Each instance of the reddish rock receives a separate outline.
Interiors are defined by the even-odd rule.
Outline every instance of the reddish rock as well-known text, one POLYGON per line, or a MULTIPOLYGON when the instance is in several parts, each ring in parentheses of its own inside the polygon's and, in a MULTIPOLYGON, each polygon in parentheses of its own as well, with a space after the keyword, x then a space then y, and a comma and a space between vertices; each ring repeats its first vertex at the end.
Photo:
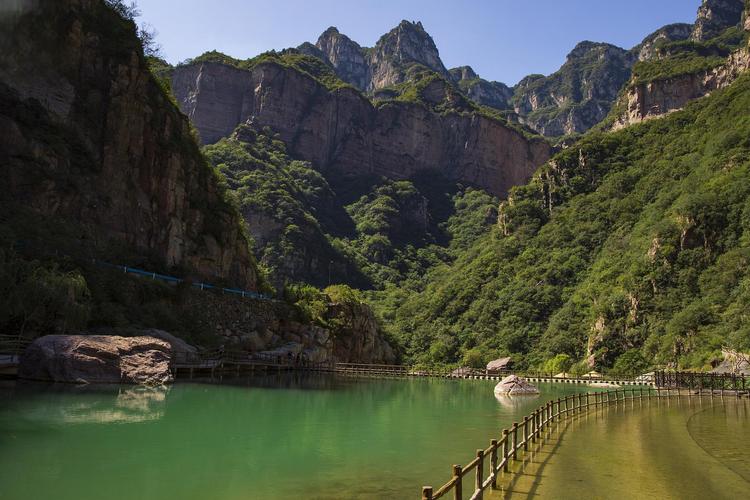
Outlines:
POLYGON ((169 369, 171 345, 167 342, 151 337, 128 337, 97 335, 48 335, 37 339, 28 347, 21 359, 18 372, 19 378, 48 381, 76 383, 115 383, 157 385, 172 382, 173 378, 169 369))
POLYGON ((478 186, 502 197, 513 186, 525 182, 537 167, 549 158, 553 149, 542 139, 530 139, 499 121, 473 113, 437 113, 418 103, 392 102, 375 106, 354 88, 329 90, 310 76, 272 62, 259 63, 250 71, 216 63, 206 62, 176 68, 172 80, 174 92, 181 107, 193 122, 204 143, 212 143, 229 134, 241 123, 249 120, 257 128, 268 126, 287 144, 293 157, 310 161, 318 169, 346 174, 376 174, 395 179, 405 179, 422 170, 438 170, 448 178, 478 186))

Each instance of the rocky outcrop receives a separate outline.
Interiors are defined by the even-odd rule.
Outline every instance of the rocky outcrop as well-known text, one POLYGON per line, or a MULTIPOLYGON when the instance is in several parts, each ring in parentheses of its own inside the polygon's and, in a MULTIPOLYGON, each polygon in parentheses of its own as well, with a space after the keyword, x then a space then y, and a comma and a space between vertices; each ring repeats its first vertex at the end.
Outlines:
POLYGON ((336 27, 330 27, 320 35, 315 46, 322 54, 324 60, 330 63, 339 77, 343 80, 362 90, 370 87, 371 70, 364 50, 358 44, 339 32, 336 27))
POLYGON ((630 72, 635 60, 635 54, 613 45, 586 41, 579 43, 567 57, 565 64, 556 72, 549 76, 533 75, 524 79, 516 86, 513 100, 515 112, 519 115, 519 121, 547 136, 556 136, 584 132, 606 117, 620 90, 630 77, 630 72))
POLYGON ((4 207, 29 210, 45 221, 60 220, 69 222, 77 231, 70 239, 85 244, 86 255, 107 243, 149 258, 162 268, 180 267, 182 273, 201 279, 220 280, 254 290, 259 279, 237 211, 226 201, 210 166, 205 162, 193 138, 189 122, 170 101, 148 69, 134 25, 97 0, 66 0, 57 2, 25 2, 26 9, 15 16, 3 16, 0 33, 0 162, 3 187, 0 199, 4 207))
POLYGON ((380 333, 379 327, 372 310, 365 304, 331 303, 329 307, 326 316, 337 325, 333 331, 333 354, 336 360, 343 362, 355 362, 374 363, 379 362, 393 363, 397 359, 393 349, 380 333))
POLYGON ((643 61, 653 59, 656 55, 656 49, 661 43, 685 40, 689 39, 693 30, 693 25, 684 23, 677 23, 664 26, 649 35, 638 45, 630 50, 636 53, 638 61, 643 61))
POLYGON ((539 390, 525 379, 516 375, 509 375, 501 380, 495 387, 494 390, 495 394, 515 395, 532 394, 539 394, 539 390))
POLYGON ((422 170, 438 170, 448 178, 483 188, 497 195, 503 195, 510 187, 525 181, 537 167, 551 155, 551 147, 541 139, 530 139, 499 121, 476 114, 466 113, 438 114, 420 103, 390 102, 375 106, 355 89, 345 88, 330 91, 308 75, 271 62, 257 64, 252 70, 243 70, 216 63, 203 63, 175 68, 172 85, 179 104, 193 122, 204 142, 210 143, 231 133, 239 123, 249 121, 257 128, 268 126, 286 143, 292 157, 309 161, 318 169, 349 174, 375 174, 402 180, 422 170))
POLYGON ((509 87, 501 82, 489 81, 483 79, 478 76, 470 66, 463 66, 449 70, 452 80, 470 99, 479 104, 501 110, 506 110, 511 108, 511 99, 513 95, 513 90, 509 87))
POLYGON ((366 304, 353 307, 330 304, 325 316, 333 326, 325 327, 312 323, 301 315, 297 309, 282 301, 258 301, 204 293, 192 293, 179 307, 179 312, 195 318, 196 328, 218 338, 220 344, 231 350, 237 349, 252 352, 269 352, 288 356, 289 351, 295 355, 301 353, 311 362, 341 361, 369 363, 394 363, 398 358, 393 348, 383 336, 372 312, 366 304))
POLYGON ((341 33, 334 27, 330 27, 319 37, 315 46, 319 52, 311 51, 308 45, 304 44, 298 48, 301 52, 319 57, 332 66, 339 77, 362 91, 370 92, 406 81, 408 69, 416 64, 436 72, 446 78, 450 77, 440 58, 438 50, 429 34, 425 30, 420 22, 410 22, 404 20, 396 27, 381 37, 373 48, 364 48, 341 33))
POLYGON ((626 105, 625 112, 617 118, 612 127, 614 130, 681 109, 690 101, 707 95, 714 91, 728 86, 739 76, 750 68, 750 49, 746 47, 731 54, 725 64, 709 70, 681 75, 675 77, 629 86, 626 90, 624 98, 626 105))
POLYGON ((717 36, 727 28, 738 25, 741 21, 743 15, 744 5, 744 0, 703 0, 702 5, 699 7, 697 19, 693 28, 691 36, 692 39, 698 41, 708 40, 717 36))
POLYGON ((47 381, 75 383, 116 383, 155 385, 172 382, 172 376, 170 370, 170 343, 150 337, 137 337, 70 335, 48 335, 37 339, 27 348, 21 359, 18 372, 19 378, 47 381))
POLYGON ((432 38, 424 29, 421 22, 415 22, 402 21, 398 26, 380 38, 369 54, 369 63, 371 76, 369 87, 365 90, 371 90, 385 87, 400 83, 405 80, 406 70, 410 65, 418 64, 434 71, 444 77, 449 79, 449 75, 440 58, 438 50, 432 38))

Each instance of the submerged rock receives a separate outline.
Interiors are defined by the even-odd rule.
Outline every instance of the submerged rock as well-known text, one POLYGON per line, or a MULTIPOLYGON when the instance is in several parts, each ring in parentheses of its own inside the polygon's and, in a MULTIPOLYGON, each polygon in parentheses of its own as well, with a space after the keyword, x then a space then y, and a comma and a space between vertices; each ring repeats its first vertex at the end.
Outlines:
POLYGON ((503 379, 496 385, 494 390, 495 394, 505 394, 509 395, 526 394, 539 394, 539 390, 523 378, 516 375, 509 375, 503 379))
POLYGON ((27 348, 21 359, 18 374, 20 378, 58 382, 81 383, 115 383, 157 385, 172 382, 173 378, 169 368, 171 347, 169 343, 152 337, 130 337, 95 335, 48 335, 37 339, 27 348))

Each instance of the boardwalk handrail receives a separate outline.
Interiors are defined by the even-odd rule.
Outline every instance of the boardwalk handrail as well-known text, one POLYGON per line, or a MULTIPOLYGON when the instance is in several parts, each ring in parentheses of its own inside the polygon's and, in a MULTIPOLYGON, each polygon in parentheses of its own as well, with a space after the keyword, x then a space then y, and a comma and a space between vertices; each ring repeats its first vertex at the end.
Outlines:
MULTIPOLYGON (((522 422, 514 422, 510 428, 503 429, 500 438, 492 439, 488 448, 477 450, 475 458, 465 466, 453 465, 451 479, 435 491, 430 485, 422 488, 422 500, 434 500, 440 498, 452 491, 454 500, 461 500, 463 496, 463 478, 473 471, 475 476, 474 487, 469 498, 482 500, 483 492, 489 488, 496 489, 498 476, 502 472, 509 472, 509 463, 518 460, 519 452, 528 451, 529 444, 541 439, 543 433, 555 421, 587 411, 591 407, 603 406, 630 400, 657 397, 668 397, 672 395, 669 389, 642 387, 619 389, 601 392, 581 393, 551 400, 523 418, 522 422), (486 456, 490 461, 488 478, 484 478, 484 466, 486 456)), ((675 389, 679 397, 679 389, 675 389)))
MULTIPOLYGON (((95 263, 101 266, 120 270, 127 274, 133 274, 167 282, 178 284, 186 281, 184 279, 149 271, 144 270, 128 266, 113 264, 97 260, 95 263)), ((234 288, 225 288, 202 282, 192 282, 190 286, 204 290, 217 290, 224 293, 239 295, 243 297, 251 298, 259 300, 273 300, 270 296, 258 292, 245 290, 234 288)))

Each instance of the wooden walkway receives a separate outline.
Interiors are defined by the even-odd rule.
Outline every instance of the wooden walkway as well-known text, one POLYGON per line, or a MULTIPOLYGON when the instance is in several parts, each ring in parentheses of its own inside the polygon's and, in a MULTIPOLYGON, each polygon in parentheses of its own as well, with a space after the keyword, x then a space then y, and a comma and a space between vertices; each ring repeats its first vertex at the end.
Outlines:
MULTIPOLYGON (((523 418, 522 422, 516 422, 508 429, 503 429, 499 438, 491 440, 489 447, 477 450, 475 458, 465 466, 455 465, 451 466, 451 479, 436 490, 431 486, 422 487, 421 496, 422 500, 433 500, 441 498, 451 493, 454 500, 469 498, 473 500, 482 500, 485 491, 498 489, 499 474, 511 475, 517 472, 510 468, 511 464, 524 459, 523 455, 528 451, 531 445, 543 439, 552 424, 563 419, 570 418, 600 407, 621 404, 630 401, 658 398, 702 397, 723 398, 728 391, 681 389, 664 389, 648 387, 641 387, 591 393, 582 393, 550 401, 523 418), (474 479, 467 485, 463 484, 472 474, 474 479), (469 496, 463 496, 465 490, 469 496)), ((748 393, 738 390, 731 391, 732 397, 748 397, 748 393)))

